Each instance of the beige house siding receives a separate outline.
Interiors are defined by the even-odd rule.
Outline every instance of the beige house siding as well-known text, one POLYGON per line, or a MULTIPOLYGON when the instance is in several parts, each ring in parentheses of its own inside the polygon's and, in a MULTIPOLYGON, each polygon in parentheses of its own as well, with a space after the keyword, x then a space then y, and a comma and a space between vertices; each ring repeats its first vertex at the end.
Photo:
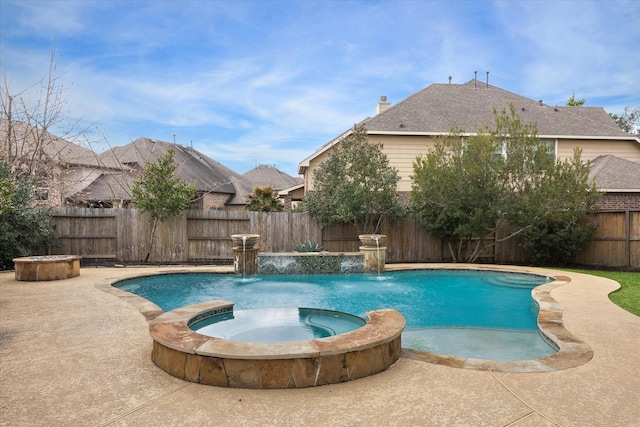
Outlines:
POLYGON ((396 189, 400 192, 411 191, 413 168, 413 164, 416 158, 420 155, 425 155, 429 149, 434 146, 435 141, 432 137, 426 136, 408 136, 386 135, 370 135, 370 141, 383 144, 383 152, 387 155, 390 165, 398 170, 401 178, 396 189))
POLYGON ((573 149, 578 146, 582 149, 581 157, 583 161, 592 160, 601 155, 614 155, 621 158, 635 162, 640 163, 640 143, 634 141, 596 140, 560 139, 558 139, 557 150, 558 159, 562 160, 573 157, 573 149))
POLYGON ((304 176, 305 186, 306 191, 312 191, 315 189, 313 176, 314 172, 328 157, 328 152, 324 152, 315 158, 310 161, 309 166, 304 176))
MULTIPOLYGON (((370 135, 369 140, 374 143, 379 143, 383 144, 383 152, 388 157, 390 165, 398 170, 401 178, 398 184, 397 191, 410 191, 412 181, 410 177, 413 173, 413 163, 418 155, 424 155, 434 144, 433 138, 426 136, 409 136, 387 135, 370 135)), ((314 188, 313 177, 313 171, 317 168, 328 158, 328 154, 331 150, 322 153, 317 157, 311 160, 304 176, 306 190, 311 192, 314 188)))
MULTIPOLYGON (((371 142, 383 144, 383 151, 387 156, 391 166, 395 167, 399 172, 401 179, 398 183, 397 191, 402 192, 411 191, 413 168, 414 161, 420 155, 425 155, 429 149, 435 145, 435 138, 430 136, 384 135, 371 134, 369 138, 371 142)), ((562 139, 557 139, 556 151, 559 161, 573 157, 573 149, 578 146, 582 149, 582 161, 592 160, 599 156, 610 154, 632 161, 640 163, 640 144, 634 141, 596 140, 562 139)), ((307 191, 314 189, 313 172, 319 165, 327 159, 329 150, 311 160, 304 178, 307 191)))

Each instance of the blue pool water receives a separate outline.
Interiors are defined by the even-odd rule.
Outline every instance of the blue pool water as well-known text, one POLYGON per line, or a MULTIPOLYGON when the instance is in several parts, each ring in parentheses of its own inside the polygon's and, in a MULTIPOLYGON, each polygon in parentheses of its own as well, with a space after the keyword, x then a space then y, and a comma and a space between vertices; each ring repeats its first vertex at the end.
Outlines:
POLYGON ((408 326, 403 335, 403 346, 428 351, 459 356, 503 360, 534 359, 552 354, 556 351, 539 336, 536 319, 538 311, 530 293, 534 287, 549 281, 546 277, 519 274, 477 271, 441 270, 416 270, 370 275, 288 275, 243 277, 225 274, 176 274, 146 277, 119 282, 117 287, 141 296, 157 304, 165 311, 209 300, 222 300, 235 302, 234 310, 282 307, 312 307, 339 311, 363 317, 366 311, 385 308, 394 308, 404 316, 408 326))
POLYGON ((309 308, 288 308, 264 308, 244 310, 235 310, 231 312, 214 316, 191 324, 190 328, 202 334, 214 337, 236 341, 251 342, 272 342, 303 341, 332 336, 348 332, 366 325, 365 319, 350 314, 329 310, 321 310, 309 308))

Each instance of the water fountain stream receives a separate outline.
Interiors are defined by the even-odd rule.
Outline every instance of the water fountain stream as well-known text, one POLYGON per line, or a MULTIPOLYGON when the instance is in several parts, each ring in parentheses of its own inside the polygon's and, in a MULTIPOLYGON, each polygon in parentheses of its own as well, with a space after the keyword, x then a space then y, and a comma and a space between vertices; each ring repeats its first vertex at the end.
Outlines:
POLYGON ((358 236, 361 241, 360 252, 364 254, 364 272, 383 274, 386 258, 386 240, 387 236, 383 234, 363 234, 358 236))
POLYGON ((242 274, 244 278, 246 275, 246 243, 247 237, 248 236, 244 235, 242 237, 242 242, 243 246, 242 250, 243 258, 243 272, 242 274))
POLYGON ((380 236, 376 235, 372 236, 372 237, 376 244, 376 256, 377 272, 379 276, 381 272, 380 269, 380 249, 379 242, 380 236))
POLYGON ((256 234, 236 234, 231 236, 235 272, 244 276, 256 274, 257 266, 257 256, 259 250, 257 246, 260 236, 256 234))

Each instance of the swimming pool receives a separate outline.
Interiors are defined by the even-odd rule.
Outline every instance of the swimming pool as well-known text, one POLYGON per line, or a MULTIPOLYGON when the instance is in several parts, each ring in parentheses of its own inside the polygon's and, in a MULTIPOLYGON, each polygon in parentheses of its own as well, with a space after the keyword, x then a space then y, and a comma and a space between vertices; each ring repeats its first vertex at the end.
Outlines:
POLYGON ((554 354, 557 350, 538 334, 537 318, 538 309, 531 296, 531 290, 536 286, 551 281, 547 277, 512 273, 469 270, 417 270, 367 275, 252 276, 244 278, 239 276, 220 274, 176 274, 147 277, 119 282, 116 287, 149 299, 165 311, 205 301, 221 299, 234 302, 237 310, 276 307, 315 307, 363 316, 366 311, 393 307, 404 316, 408 325, 403 335, 403 347, 463 357, 498 360, 536 359, 554 354))

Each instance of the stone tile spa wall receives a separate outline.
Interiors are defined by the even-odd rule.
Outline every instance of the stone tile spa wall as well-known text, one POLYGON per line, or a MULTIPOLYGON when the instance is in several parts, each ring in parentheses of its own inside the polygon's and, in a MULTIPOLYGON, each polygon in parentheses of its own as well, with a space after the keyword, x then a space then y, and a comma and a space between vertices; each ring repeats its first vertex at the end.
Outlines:
POLYGON ((150 321, 149 328, 154 341, 153 350, 153 361, 161 368, 175 377, 192 382, 225 387, 266 389, 310 387, 348 381, 378 373, 388 368, 399 359, 401 351, 401 334, 405 326, 405 319, 394 309, 375 310, 367 313, 367 325, 347 333, 308 341, 265 343, 254 343, 225 340, 199 334, 189 328, 190 319, 201 317, 208 312, 214 313, 231 308, 233 303, 221 301, 210 301, 167 312, 150 321))
POLYGON ((257 273, 263 275, 290 274, 326 274, 359 273, 363 273, 363 253, 357 253, 308 252, 291 252, 289 253, 260 253, 258 256, 258 264, 257 273))

